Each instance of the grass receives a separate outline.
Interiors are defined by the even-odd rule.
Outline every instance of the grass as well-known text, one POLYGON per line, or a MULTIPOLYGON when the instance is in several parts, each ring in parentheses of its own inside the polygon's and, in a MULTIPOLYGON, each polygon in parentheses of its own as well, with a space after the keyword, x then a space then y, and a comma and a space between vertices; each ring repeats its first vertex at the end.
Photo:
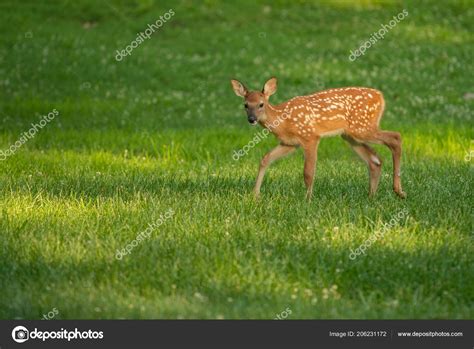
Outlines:
POLYGON ((424 318, 472 319, 474 287, 472 232, 472 162, 464 159, 472 147, 472 120, 474 101, 465 95, 472 89, 474 11, 467 1, 422 1, 409 5, 388 1, 302 3, 282 0, 270 3, 205 1, 198 7, 190 1, 173 2, 133 1, 28 1, 3 1, 0 10, 0 149, 5 150, 45 114, 56 108, 60 114, 14 154, 0 164, 0 319, 38 319, 56 307, 57 319, 174 318, 273 318, 289 306, 292 318, 360 318, 387 319, 424 318), (277 143, 272 137, 264 140, 237 162, 231 155, 250 141, 258 130, 248 126, 240 99, 231 91, 229 80, 237 77, 256 90, 272 75, 279 77, 279 91, 272 98, 275 103, 325 87, 366 86, 382 89, 388 106, 381 127, 401 132, 404 142, 402 182, 409 198, 400 201, 391 191, 391 158, 386 148, 376 148, 385 160, 378 196, 367 199, 367 171, 340 138, 325 139, 320 146, 313 203, 305 203, 301 152, 272 165, 265 179, 260 202, 254 200, 251 193, 260 157, 277 143), (349 53, 405 7, 410 15, 353 63, 348 60, 349 53), (176 15, 121 62, 114 61, 115 54, 171 7, 176 15), (115 258, 117 249, 122 249, 170 207, 175 213, 120 261, 115 258), (405 208, 410 212, 354 261, 348 255, 405 208))

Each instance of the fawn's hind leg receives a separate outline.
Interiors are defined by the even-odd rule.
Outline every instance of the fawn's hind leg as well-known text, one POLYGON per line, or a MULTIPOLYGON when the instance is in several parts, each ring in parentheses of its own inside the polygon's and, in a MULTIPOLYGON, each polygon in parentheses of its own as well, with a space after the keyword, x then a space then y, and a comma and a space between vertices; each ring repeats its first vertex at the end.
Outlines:
POLYGON ((392 152, 393 165, 393 190, 399 197, 404 198, 406 197, 406 193, 402 190, 401 183, 401 169, 400 171, 401 154, 402 150, 401 145, 402 142, 400 133, 391 131, 384 131, 380 130, 370 137, 368 141, 374 143, 383 144, 387 146, 392 152))
POLYGON ((382 161, 378 155, 376 154, 375 150, 366 144, 357 141, 353 138, 347 135, 342 135, 342 138, 348 142, 354 151, 367 165, 369 172, 369 196, 373 196, 376 192, 378 187, 379 182, 381 173, 382 161))

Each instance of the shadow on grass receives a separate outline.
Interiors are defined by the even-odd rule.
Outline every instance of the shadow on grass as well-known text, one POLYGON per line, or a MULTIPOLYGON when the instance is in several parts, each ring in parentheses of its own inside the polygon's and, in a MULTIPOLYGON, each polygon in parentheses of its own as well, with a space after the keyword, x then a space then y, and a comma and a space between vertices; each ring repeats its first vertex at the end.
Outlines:
MULTIPOLYGON (((468 284, 473 284, 467 252, 445 247, 436 250, 418 249, 410 252, 381 246, 374 247, 362 260, 352 261, 347 258, 348 251, 342 248, 314 247, 295 242, 266 259, 255 259, 255 251, 246 251, 246 258, 234 258, 219 253, 219 242, 212 241, 213 254, 206 256, 200 255, 189 245, 170 244, 166 254, 161 254, 157 246, 146 249, 144 253, 136 252, 126 260, 100 260, 72 261, 64 255, 58 261, 49 261, 40 255, 32 262, 18 261, 12 250, 0 257, 2 288, 5 296, 0 302, 0 318, 37 318, 54 306, 60 309, 61 318, 114 318, 138 317, 153 318, 185 316, 190 317, 213 317, 218 310, 236 316, 252 317, 252 312, 262 318, 266 311, 270 318, 282 305, 299 308, 302 314, 295 313, 293 317, 331 317, 329 312, 321 314, 321 307, 332 306, 338 308, 332 317, 365 316, 382 312, 390 301, 397 300, 402 308, 393 313, 401 317, 417 313, 419 307, 430 307, 426 302, 437 300, 453 318, 454 312, 469 304, 470 300, 468 284), (162 300, 173 297, 185 300, 182 304, 165 304, 162 300), (327 300, 321 295, 333 285, 338 285, 337 292, 330 293, 327 300), (351 315, 344 315, 344 307, 350 304, 353 308, 351 315), (319 298, 319 306, 310 306, 312 297, 319 298), (94 307, 102 308, 102 313, 95 313, 94 307), (221 262, 231 267, 222 270, 221 262), (305 288, 294 290, 295 283, 305 288), (367 299, 373 299, 374 304, 366 304, 367 299), (307 295, 304 289, 311 290, 312 296, 307 295), (140 305, 147 305, 146 310, 140 310, 140 305), (254 270, 251 275, 245 270, 254 270), (188 251, 178 253, 183 248, 188 251)), ((465 316, 470 312, 466 307, 465 316)))

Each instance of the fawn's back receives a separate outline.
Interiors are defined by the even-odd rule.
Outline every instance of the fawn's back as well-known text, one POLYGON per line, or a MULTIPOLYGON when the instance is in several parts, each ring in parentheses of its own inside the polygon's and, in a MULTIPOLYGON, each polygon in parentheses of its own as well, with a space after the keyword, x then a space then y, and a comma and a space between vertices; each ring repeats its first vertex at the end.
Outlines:
POLYGON ((353 137, 362 139, 378 130, 379 124, 384 108, 384 100, 381 92, 372 88, 349 87, 331 89, 315 93, 311 95, 294 97, 289 101, 274 107, 273 111, 277 111, 287 116, 285 126, 287 136, 294 136, 298 138, 310 138, 316 136, 325 136, 345 133, 353 137))

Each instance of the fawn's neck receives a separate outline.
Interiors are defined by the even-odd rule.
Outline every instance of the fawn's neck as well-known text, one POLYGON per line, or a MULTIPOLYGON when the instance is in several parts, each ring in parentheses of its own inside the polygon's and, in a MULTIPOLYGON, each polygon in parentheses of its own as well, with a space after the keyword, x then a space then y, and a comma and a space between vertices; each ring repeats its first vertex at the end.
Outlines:
POLYGON ((261 125, 277 135, 277 137, 281 130, 280 126, 284 122, 287 116, 284 112, 284 106, 279 105, 277 106, 268 104, 265 112, 266 116, 265 121, 261 125))

